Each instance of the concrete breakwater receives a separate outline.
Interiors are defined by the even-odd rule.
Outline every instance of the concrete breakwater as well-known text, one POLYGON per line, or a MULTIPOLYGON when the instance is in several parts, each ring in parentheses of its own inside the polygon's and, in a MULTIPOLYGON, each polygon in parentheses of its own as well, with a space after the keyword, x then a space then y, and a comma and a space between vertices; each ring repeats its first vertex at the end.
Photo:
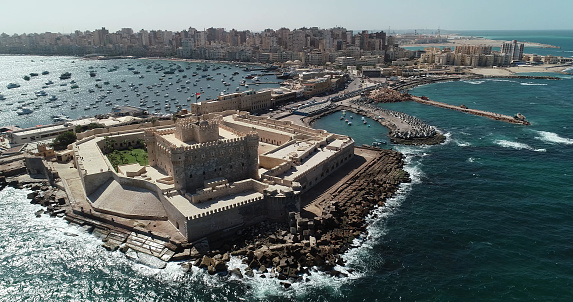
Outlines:
POLYGON ((530 125, 530 123, 526 120, 524 116, 519 113, 514 117, 497 113, 468 108, 464 105, 458 106, 448 104, 431 100, 426 97, 422 97, 412 96, 412 100, 422 104, 430 105, 442 108, 450 109, 479 116, 490 118, 496 120, 517 124, 530 125))
MULTIPOLYGON (((389 137, 394 143, 411 144, 435 144, 443 142, 445 139, 434 127, 427 124, 415 117, 404 113, 381 108, 371 103, 370 99, 364 98, 353 100, 350 103, 354 105, 359 109, 357 113, 366 115, 382 124, 390 129, 389 137)), ((354 108, 351 105, 351 110, 354 108)))
POLYGON ((430 145, 439 144, 445 141, 445 137, 434 128, 415 117, 403 113, 385 109, 378 107, 370 100, 365 98, 355 99, 350 101, 350 106, 340 105, 317 115, 302 119, 307 125, 311 125, 315 120, 338 111, 346 110, 361 115, 366 116, 376 121, 390 130, 389 136, 391 141, 394 143, 408 145, 430 145))
MULTIPOLYGON (((289 287, 294 282, 304 281, 303 274, 308 273, 312 266, 327 272, 332 276, 344 276, 345 273, 334 269, 335 265, 345 265, 341 255, 351 247, 353 241, 366 231, 366 218, 374 208, 384 205, 384 201, 395 194, 401 183, 410 181, 408 173, 402 170, 404 164, 402 154, 395 151, 366 148, 356 148, 356 159, 359 163, 363 153, 369 159, 346 175, 332 175, 339 180, 335 184, 317 188, 326 192, 309 202, 321 209, 315 213, 303 211, 299 213, 290 213, 288 225, 263 223, 233 234, 232 238, 221 240, 218 245, 212 242, 210 250, 201 251, 194 246, 190 254, 192 260, 183 264, 184 267, 196 266, 205 269, 212 274, 224 272, 240 278, 263 274, 280 279, 285 287, 289 287), (226 263, 233 256, 239 256, 248 267, 244 270, 234 269, 227 271, 226 263)), ((324 179, 325 184, 331 179, 324 179)))

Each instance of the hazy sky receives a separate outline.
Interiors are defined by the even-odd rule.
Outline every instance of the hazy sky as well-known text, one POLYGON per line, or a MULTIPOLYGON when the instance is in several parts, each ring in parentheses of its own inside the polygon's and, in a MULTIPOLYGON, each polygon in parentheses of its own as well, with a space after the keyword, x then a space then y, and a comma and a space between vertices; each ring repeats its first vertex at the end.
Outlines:
POLYGON ((277 29, 281 27, 296 28, 317 26, 321 28, 340 26, 350 29, 434 29, 438 28, 450 30, 535 29, 573 29, 571 14, 573 10, 573 1, 569 0, 423 0, 288 0, 277 1, 269 0, 123 0, 0 0, 0 32, 10 33, 71 32, 75 30, 92 30, 104 27, 113 32, 123 27, 130 27, 137 31, 141 29, 160 29, 177 31, 193 27, 200 29, 211 27, 221 27, 228 29, 261 31, 266 28, 277 29))

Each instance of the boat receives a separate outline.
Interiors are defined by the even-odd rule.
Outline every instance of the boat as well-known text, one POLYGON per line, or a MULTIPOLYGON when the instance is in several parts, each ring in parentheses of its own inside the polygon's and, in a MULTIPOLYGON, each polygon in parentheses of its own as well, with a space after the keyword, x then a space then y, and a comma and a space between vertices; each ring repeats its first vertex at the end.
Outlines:
POLYGON ((36 73, 30 73, 29 75, 32 77, 38 76, 40 74, 36 73))
POLYGON ((1 93, 0 96, 0 100, 6 100, 6 99, 1 93))
POLYGON ((61 114, 63 115, 53 115, 52 118, 54 122, 65 122, 70 121, 70 118, 68 116, 61 114))
POLYGON ((26 107, 22 107, 22 108, 16 111, 18 115, 26 115, 31 113, 34 111, 31 109, 26 107))
POLYGON ((49 80, 49 81, 44 84, 47 85, 51 85, 55 83, 51 80, 49 80))
POLYGON ((349 120, 348 125, 351 126, 352 124, 351 120, 350 122, 349 120))
POLYGON ((72 89, 76 89, 80 87, 76 84, 72 85, 70 88, 72 89))
POLYGON ((29 81, 30 79, 31 78, 27 75, 23 77, 24 80, 29 81))
POLYGON ((43 90, 42 90, 35 92, 35 95, 39 97, 40 96, 45 96, 49 95, 43 90))
POLYGON ((69 72, 64 72, 66 73, 61 74, 59 78, 62 80, 68 79, 72 77, 70 76, 73 75, 69 72))
POLYGON ((8 89, 16 88, 20 87, 20 85, 16 83, 9 83, 7 86, 8 89))
POLYGON ((92 72, 89 73, 90 77, 95 77, 97 74, 96 73, 92 71, 92 72))
POLYGON ((283 73, 279 75, 277 73, 276 78, 279 79, 289 79, 294 75, 291 73, 287 72, 283 72, 283 73))
POLYGON ((43 70, 42 75, 48 75, 49 73, 49 71, 44 71, 43 70))

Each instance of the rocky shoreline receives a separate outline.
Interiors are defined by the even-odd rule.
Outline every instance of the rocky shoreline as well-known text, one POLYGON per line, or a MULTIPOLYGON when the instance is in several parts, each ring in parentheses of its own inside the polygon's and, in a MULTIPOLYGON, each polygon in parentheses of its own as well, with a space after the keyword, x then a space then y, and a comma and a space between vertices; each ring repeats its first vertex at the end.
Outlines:
MULTIPOLYGON (((278 278, 286 289, 294 282, 305 281, 305 277, 317 271, 325 272, 335 277, 345 276, 345 272, 334 268, 338 265, 345 265, 341 255, 352 247, 353 240, 365 234, 367 226, 366 217, 377 207, 384 205, 384 201, 395 195, 401 183, 409 181, 409 174, 402 169, 404 165, 403 155, 397 151, 374 148, 364 148, 376 154, 375 158, 351 173, 348 178, 329 188, 330 192, 326 197, 322 195, 313 202, 321 211, 318 216, 306 211, 289 213, 289 223, 275 223, 265 222, 233 232, 226 238, 209 238, 209 243, 203 242, 176 244, 168 241, 163 243, 164 247, 171 250, 169 260, 178 261, 185 270, 193 266, 204 269, 210 274, 226 275, 241 278, 257 275, 278 278), (242 270, 237 268, 229 269, 228 264, 231 257, 239 257, 248 268, 242 270)), ((32 203, 41 205, 46 208, 38 211, 34 214, 39 217, 43 214, 66 219, 68 222, 76 224, 103 241, 102 246, 111 251, 118 250, 125 253, 127 257, 154 267, 161 268, 165 266, 165 262, 152 256, 142 255, 146 251, 134 250, 129 244, 130 230, 121 230, 104 222, 92 223, 89 219, 72 215, 69 199, 57 176, 47 173, 52 177, 30 176, 31 169, 27 160, 23 157, 7 165, 1 165, 0 189, 7 186, 32 190, 28 195, 32 203)))
POLYGON ((221 273, 228 274, 241 278, 257 275, 275 277, 287 288, 294 282, 306 281, 303 276, 316 270, 326 272, 335 277, 345 276, 345 273, 335 269, 336 265, 345 265, 341 255, 351 247, 354 240, 364 234, 367 230, 366 218, 376 207, 383 206, 385 201, 395 195, 401 183, 410 181, 409 174, 403 170, 404 163, 402 154, 395 151, 376 148, 377 156, 368 165, 353 173, 350 180, 339 184, 327 198, 314 201, 322 210, 322 214, 312 217, 303 217, 297 213, 290 213, 290 224, 263 223, 238 232, 233 235, 234 239, 220 242, 218 249, 211 249, 202 252, 194 246, 189 253, 191 260, 182 264, 186 268, 193 266, 205 269, 211 274, 221 273), (242 271, 236 268, 229 271, 226 264, 232 256, 239 256, 248 267, 242 271))

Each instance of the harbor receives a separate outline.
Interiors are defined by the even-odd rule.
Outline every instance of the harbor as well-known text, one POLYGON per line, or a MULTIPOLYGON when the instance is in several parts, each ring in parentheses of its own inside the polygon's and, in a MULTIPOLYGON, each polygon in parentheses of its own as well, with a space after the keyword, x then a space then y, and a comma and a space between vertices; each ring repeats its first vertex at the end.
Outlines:
MULTIPOLYGON (((0 78, 0 100, 3 106, 0 110, 0 117, 6 125, 17 125, 21 127, 30 127, 77 119, 81 117, 103 115, 109 113, 114 107, 129 106, 140 108, 152 114, 161 115, 174 113, 188 107, 192 103, 216 98, 220 95, 262 89, 279 89, 282 82, 274 73, 248 69, 246 64, 192 61, 194 62, 154 59, 129 59, 89 60, 71 57, 55 57, 21 56, 13 58, 21 68, 6 70, 0 78), (27 81, 21 77, 31 73, 40 73, 27 81)), ((8 57, 0 57, 0 63, 7 66, 8 62, 1 63, 8 57)))

